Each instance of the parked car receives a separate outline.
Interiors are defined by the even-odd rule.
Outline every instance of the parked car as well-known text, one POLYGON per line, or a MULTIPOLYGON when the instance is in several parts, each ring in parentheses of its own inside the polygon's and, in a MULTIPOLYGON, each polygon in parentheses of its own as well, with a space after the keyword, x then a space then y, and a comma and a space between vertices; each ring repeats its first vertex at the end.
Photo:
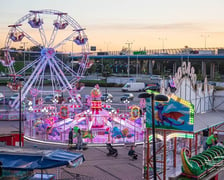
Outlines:
POLYGON ((113 98, 112 94, 108 93, 104 93, 103 95, 102 93, 101 100, 102 101, 104 101, 111 100, 112 102, 113 98))
POLYGON ((120 99, 122 102, 126 100, 131 101, 134 99, 134 95, 131 93, 127 93, 123 94, 123 95, 120 99))
POLYGON ((151 84, 147 84, 147 85, 144 89, 145 92, 147 90, 160 91, 160 87, 159 83, 149 83, 151 84))

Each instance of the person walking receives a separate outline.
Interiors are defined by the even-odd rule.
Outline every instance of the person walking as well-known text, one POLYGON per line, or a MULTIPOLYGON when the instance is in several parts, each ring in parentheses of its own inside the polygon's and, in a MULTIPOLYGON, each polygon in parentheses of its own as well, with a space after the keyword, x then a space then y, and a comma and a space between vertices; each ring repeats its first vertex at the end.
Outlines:
POLYGON ((83 143, 81 131, 82 130, 78 129, 77 136, 77 150, 81 150, 82 148, 82 143, 83 143))
POLYGON ((218 141, 218 135, 217 131, 213 131, 215 132, 207 138, 206 142, 206 146, 205 150, 206 150, 214 145, 216 145, 216 144, 218 141))
POLYGON ((203 129, 203 138, 202 136, 203 149, 206 150, 206 141, 208 137, 209 133, 209 129, 205 129, 204 131, 203 129))
POLYGON ((69 135, 69 147, 71 150, 73 143, 73 132, 72 128, 70 128, 69 135))

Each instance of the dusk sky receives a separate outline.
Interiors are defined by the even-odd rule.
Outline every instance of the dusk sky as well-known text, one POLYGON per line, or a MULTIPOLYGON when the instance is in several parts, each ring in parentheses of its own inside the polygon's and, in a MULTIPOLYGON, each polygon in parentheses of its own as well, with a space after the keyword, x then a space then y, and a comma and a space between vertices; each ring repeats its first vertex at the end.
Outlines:
MULTIPOLYGON (((190 47, 224 47, 224 1, 222 0, 162 0, 115 0, 111 1, 107 0, 42 0, 35 1, 27 0, 16 0, 4 1, 2 0, 0 8, 0 47, 4 46, 5 39, 9 30, 8 25, 13 24, 19 19, 31 10, 51 9, 66 12, 79 23, 82 27, 86 28, 86 33, 88 37, 90 46, 96 46, 98 50, 119 50, 127 46, 126 42, 132 42, 132 49, 137 50, 146 48, 147 49, 170 48, 183 48, 186 44, 190 47)), ((68 51, 70 47, 66 47, 68 51)))

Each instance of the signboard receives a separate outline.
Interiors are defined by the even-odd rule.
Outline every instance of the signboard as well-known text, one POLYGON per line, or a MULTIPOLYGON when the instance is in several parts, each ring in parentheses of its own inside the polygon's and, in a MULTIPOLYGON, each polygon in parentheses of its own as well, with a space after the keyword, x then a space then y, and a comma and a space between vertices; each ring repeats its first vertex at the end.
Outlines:
POLYGON ((131 107, 131 119, 134 120, 139 118, 140 116, 140 107, 139 107, 135 105, 131 107))
POLYGON ((96 46, 91 46, 90 49, 92 51, 96 51, 96 46))
POLYGON ((61 106, 59 113, 60 117, 63 119, 64 119, 68 118, 69 114, 69 111, 67 106, 61 106))
POLYGON ((135 51, 134 50, 133 55, 146 55, 146 51, 135 51))
MULTIPOLYGON (((193 132, 194 118, 194 108, 193 104, 174 95, 171 95, 168 102, 159 102, 155 101, 154 108, 154 110, 155 128, 160 129, 168 129, 173 130, 184 131, 193 132)), ((151 102, 151 98, 147 98, 146 101, 146 127, 149 128, 152 126, 152 115, 151 102)))

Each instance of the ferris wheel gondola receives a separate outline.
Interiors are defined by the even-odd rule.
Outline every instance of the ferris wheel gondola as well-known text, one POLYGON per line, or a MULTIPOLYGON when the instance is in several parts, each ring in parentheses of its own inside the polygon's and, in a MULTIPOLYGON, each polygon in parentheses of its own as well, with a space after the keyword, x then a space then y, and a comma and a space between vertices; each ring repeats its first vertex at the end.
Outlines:
POLYGON ((78 33, 78 34, 74 39, 73 41, 78 45, 84 45, 88 40, 88 38, 82 35, 81 32, 85 30, 86 29, 77 29, 73 31, 79 32, 78 33))
POLYGON ((62 15, 67 15, 67 13, 55 13, 57 16, 58 14, 58 16, 57 20, 55 20, 53 25, 54 25, 56 29, 60 30, 64 30, 68 25, 68 22, 64 20, 62 20, 62 15))
POLYGON ((28 23, 29 23, 32 28, 40 28, 40 27, 43 23, 43 18, 42 20, 39 16, 38 18, 38 14, 43 13, 40 11, 35 11, 31 10, 30 12, 34 14, 34 17, 29 19, 28 23))
MULTIPOLYGON (((22 100, 31 93, 28 93, 33 89, 37 89, 38 94, 36 98, 44 96, 49 92, 53 94, 58 90, 64 94, 67 93, 72 99, 74 95, 69 92, 75 87, 75 85, 84 75, 86 70, 89 66, 89 60, 88 56, 89 52, 88 39, 83 28, 71 17, 66 13, 54 10, 45 10, 35 11, 31 10, 28 14, 17 20, 15 24, 8 26, 11 28, 5 42, 5 53, 4 57, 1 61, 4 66, 8 67, 10 74, 21 75, 30 74, 29 78, 25 81, 21 91, 22 95, 22 100), (36 53, 36 58, 19 71, 15 71, 13 66, 14 58, 17 60, 15 55, 17 51, 13 51, 11 48, 16 46, 16 43, 27 43, 31 46, 39 47, 40 51, 31 53, 36 53), (75 70, 66 64, 60 57, 63 57, 63 53, 57 50, 67 42, 73 41, 77 44, 82 56, 81 64, 75 70), (51 89, 47 91, 45 90, 44 86, 46 79, 50 81, 51 89), (76 37, 80 37, 79 41, 75 42, 76 37), (70 81, 67 77, 68 76, 72 77, 70 81), (24 42, 25 39, 28 42, 24 42)), ((19 100, 17 99, 13 102, 12 106, 16 108, 19 106, 19 100)), ((24 59, 26 50, 24 48, 24 59)))
POLYGON ((21 24, 16 24, 14 25, 10 25, 7 27, 12 27, 11 30, 9 37, 12 41, 17 42, 22 41, 22 40, 24 37, 25 36, 23 32, 21 32, 16 28, 23 25, 21 24))

